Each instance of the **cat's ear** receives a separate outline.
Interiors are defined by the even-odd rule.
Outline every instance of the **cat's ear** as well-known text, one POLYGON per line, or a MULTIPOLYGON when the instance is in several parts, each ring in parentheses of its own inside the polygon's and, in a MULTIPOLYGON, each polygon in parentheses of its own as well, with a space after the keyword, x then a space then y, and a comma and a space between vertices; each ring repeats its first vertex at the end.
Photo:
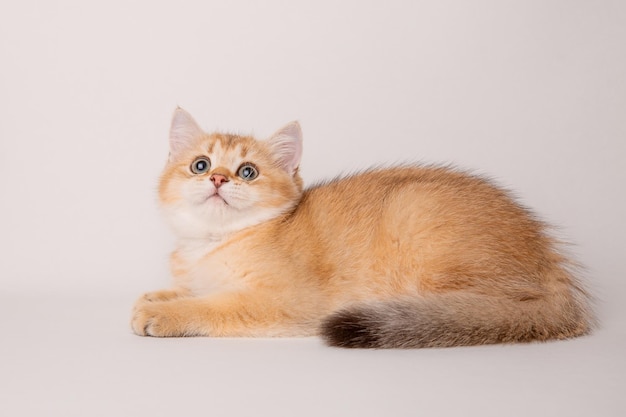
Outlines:
POLYGON ((273 154, 281 168, 282 168, 290 174, 294 174, 299 166, 302 154, 302 132, 300 125, 297 121, 293 121, 280 129, 271 136, 267 141, 273 154))
POLYGON ((170 158, 174 158, 193 143, 194 139, 205 133, 200 128, 190 114, 181 108, 179 106, 174 112, 171 123, 169 135, 170 153, 170 158))

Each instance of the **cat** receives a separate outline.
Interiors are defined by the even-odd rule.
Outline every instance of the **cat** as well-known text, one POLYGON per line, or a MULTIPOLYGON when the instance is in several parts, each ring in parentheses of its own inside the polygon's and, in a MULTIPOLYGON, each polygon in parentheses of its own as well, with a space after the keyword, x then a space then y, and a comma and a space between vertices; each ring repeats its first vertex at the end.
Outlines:
POLYGON ((320 336, 331 346, 362 348, 422 348, 538 341, 569 338, 589 333, 594 323, 589 297, 574 273, 574 264, 559 251, 559 243, 549 235, 549 227, 490 181, 452 168, 433 166, 403 166, 374 169, 304 188, 299 172, 302 149, 302 133, 298 122, 292 122, 264 141, 248 136, 204 132, 187 112, 180 108, 174 111, 169 137, 170 155, 159 184, 159 198, 164 213, 179 239, 170 261, 175 287, 145 294, 135 304, 131 324, 135 334, 149 336, 320 336))

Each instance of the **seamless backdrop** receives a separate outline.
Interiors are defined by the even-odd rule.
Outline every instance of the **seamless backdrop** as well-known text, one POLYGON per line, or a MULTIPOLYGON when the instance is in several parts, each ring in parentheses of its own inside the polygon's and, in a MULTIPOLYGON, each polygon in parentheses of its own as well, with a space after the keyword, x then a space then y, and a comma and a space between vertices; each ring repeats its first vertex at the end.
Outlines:
POLYGON ((556 227, 585 268, 585 275, 598 300, 598 311, 605 330, 624 327, 625 304, 626 192, 626 3, 620 0, 334 1, 120 1, 26 0, 0 3, 0 292, 9 297, 33 293, 46 297, 97 294, 128 297, 168 284, 167 257, 173 241, 156 208, 156 180, 167 156, 167 132, 172 111, 179 105, 192 113, 202 127, 266 136, 295 118, 303 126, 305 147, 302 171, 306 184, 377 164, 413 161, 452 164, 492 177, 556 227))

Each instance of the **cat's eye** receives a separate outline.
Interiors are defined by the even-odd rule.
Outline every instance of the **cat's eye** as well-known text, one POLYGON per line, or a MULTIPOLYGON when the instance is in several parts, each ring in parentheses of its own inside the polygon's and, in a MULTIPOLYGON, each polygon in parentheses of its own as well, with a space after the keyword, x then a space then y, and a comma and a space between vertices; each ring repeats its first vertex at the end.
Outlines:
POLYGON ((239 168, 238 172, 238 176, 244 180, 247 181, 251 181, 258 177, 259 173, 255 166, 249 163, 245 163, 239 168))
POLYGON ((211 165, 210 159, 206 157, 197 157, 192 163, 190 167, 191 171, 195 174, 202 174, 206 172, 210 169, 211 165))

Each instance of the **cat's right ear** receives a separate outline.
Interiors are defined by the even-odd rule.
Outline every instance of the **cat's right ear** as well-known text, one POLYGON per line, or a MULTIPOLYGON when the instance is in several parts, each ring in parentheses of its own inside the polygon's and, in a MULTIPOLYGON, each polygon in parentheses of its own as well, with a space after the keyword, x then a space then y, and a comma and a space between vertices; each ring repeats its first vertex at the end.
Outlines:
POLYGON ((180 153, 186 149, 193 143, 195 138, 204 134, 202 130, 188 112, 179 107, 177 107, 173 115, 169 134, 170 154, 170 160, 175 159, 180 153))
POLYGON ((267 141, 274 156, 279 166, 290 174, 295 174, 299 166, 302 154, 302 132, 299 122, 295 121, 288 124, 273 134, 267 141))

